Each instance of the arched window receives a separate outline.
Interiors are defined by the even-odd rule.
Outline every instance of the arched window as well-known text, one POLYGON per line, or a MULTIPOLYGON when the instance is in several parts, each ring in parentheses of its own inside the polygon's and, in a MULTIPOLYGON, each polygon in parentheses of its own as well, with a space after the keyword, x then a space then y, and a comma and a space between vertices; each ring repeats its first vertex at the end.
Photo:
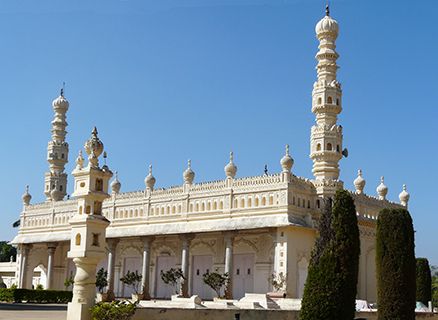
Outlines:
POLYGON ((180 205, 178 205, 178 213, 181 213, 182 209, 182 206, 180 205))
POLYGON ((245 201, 242 197, 240 207, 243 208, 245 207, 245 201))
POLYGON ((222 211, 223 207, 223 201, 221 200, 219 204, 219 209, 221 209, 222 211))
POLYGON ((252 205, 252 199, 250 198, 248 198, 248 207, 251 207, 252 205))
POLYGON ((217 201, 214 201, 213 204, 213 210, 217 210, 217 201))
POLYGON ((327 103, 330 104, 334 103, 333 102, 332 96, 331 98, 330 95, 327 99, 327 103))
POLYGON ((321 150, 321 144, 318 143, 316 147, 316 150, 319 151, 321 150))
POLYGON ((263 196, 261 205, 264 206, 266 205, 266 197, 264 197, 263 196))
POLYGON ((331 143, 327 143, 327 150, 330 151, 332 150, 332 144, 331 143))
POLYGON ((310 200, 308 200, 307 206, 310 210, 310 200))
POLYGON ((238 204, 238 200, 236 198, 234 201, 234 208, 237 208, 238 204))
POLYGON ((255 199, 255 207, 258 207, 259 205, 259 199, 257 196, 255 199))
POLYGON ((211 209, 211 204, 210 200, 207 204, 207 211, 210 211, 211 209))
POLYGON ((205 211, 205 204, 206 203, 202 202, 201 207, 201 211, 205 211))
POLYGON ((75 237, 75 242, 76 246, 80 246, 81 242, 81 235, 79 232, 75 237))
POLYGON ((336 150, 339 154, 340 151, 340 147, 341 146, 337 145, 336 150))
POLYGON ((270 196, 269 199, 269 205, 273 205, 273 196, 270 196))
POLYGON ((336 105, 338 105, 339 107, 340 102, 338 97, 336 100, 336 105))
POLYGON ((176 206, 172 206, 172 214, 175 214, 176 212, 176 206))
POLYGON ((199 203, 196 203, 195 208, 195 212, 198 212, 199 210, 199 203))
POLYGON ((193 212, 193 204, 190 204, 190 212, 193 212))
POLYGON ((320 96, 317 101, 317 104, 320 105, 322 104, 322 100, 320 96))
POLYGON ((320 200, 318 200, 320 199, 316 200, 316 205, 319 210, 320 206, 320 200))

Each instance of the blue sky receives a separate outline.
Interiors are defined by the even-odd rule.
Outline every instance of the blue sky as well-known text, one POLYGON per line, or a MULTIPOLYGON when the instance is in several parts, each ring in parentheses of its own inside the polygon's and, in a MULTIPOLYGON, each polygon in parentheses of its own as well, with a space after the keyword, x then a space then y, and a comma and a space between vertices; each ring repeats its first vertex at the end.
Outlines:
MULTIPOLYGON (((108 153, 108 165, 119 172, 123 191, 143 189, 149 163, 153 163, 157 186, 164 187, 181 183, 187 159, 191 158, 197 181, 222 179, 230 150, 234 151, 239 176, 262 174, 265 163, 271 172, 278 171, 285 144, 289 142, 295 163, 293 170, 297 175, 311 178, 311 161, 309 157, 309 136, 314 117, 311 111, 311 92, 315 74, 317 44, 313 27, 323 15, 325 2, 321 0, 260 0, 58 1, 4 0, 0 9, 0 139, 2 152, 0 157, 1 239, 10 240, 18 232, 10 226, 19 217, 23 188, 29 183, 33 202, 43 201, 44 173, 47 169, 46 150, 53 114, 50 102, 58 95, 62 82, 66 81, 66 96, 70 101, 68 136, 71 151, 67 172, 71 172, 77 152, 96 124, 108 153)), ((365 191, 373 196, 382 174, 389 189, 389 199, 397 201, 403 182, 411 193, 410 210, 415 222, 417 255, 428 257, 433 264, 438 264, 438 253, 436 249, 438 217, 435 192, 438 179, 436 166, 438 157, 436 123, 438 119, 437 60, 434 55, 438 47, 435 22, 438 5, 436 1, 339 1, 331 1, 331 14, 341 24, 338 45, 340 71, 338 78, 343 85, 343 112, 339 119, 344 128, 344 143, 351 155, 341 162, 341 178, 350 190, 358 168, 362 169, 367 182, 365 191)), ((73 190, 69 176, 69 193, 73 190)))

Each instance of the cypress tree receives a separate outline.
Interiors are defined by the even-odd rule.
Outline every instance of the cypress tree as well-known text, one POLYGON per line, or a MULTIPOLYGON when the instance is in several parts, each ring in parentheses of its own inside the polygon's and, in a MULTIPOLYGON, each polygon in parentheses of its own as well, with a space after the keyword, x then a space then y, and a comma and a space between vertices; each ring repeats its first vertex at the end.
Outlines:
POLYGON ((428 260, 425 258, 417 258, 416 261, 416 301, 419 301, 428 306, 428 302, 432 300, 432 281, 431 272, 428 260))
POLYGON ((380 213, 377 222, 376 249, 377 282, 378 290, 378 320, 415 320, 415 301, 416 285, 415 280, 416 270, 416 265, 414 251, 414 233, 411 216, 407 210, 403 209, 383 209, 380 213))
POLYGON ((300 320, 352 320, 355 315, 355 299, 356 295, 360 247, 359 232, 354 201, 350 194, 344 190, 338 190, 336 194, 332 205, 330 200, 326 200, 319 226, 319 237, 316 241, 309 267, 300 314, 300 320))

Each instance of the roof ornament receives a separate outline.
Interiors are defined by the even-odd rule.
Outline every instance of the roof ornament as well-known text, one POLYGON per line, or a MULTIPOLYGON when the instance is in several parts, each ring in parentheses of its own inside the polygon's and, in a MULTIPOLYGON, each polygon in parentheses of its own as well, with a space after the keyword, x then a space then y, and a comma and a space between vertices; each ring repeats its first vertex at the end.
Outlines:
POLYGON ((60 91, 60 96, 63 97, 64 97, 65 87, 65 83, 64 81, 62 87, 60 91))
POLYGON ((357 178, 353 181, 356 190, 355 193, 358 194, 363 194, 364 186, 365 188, 366 181, 363 177, 362 175, 362 171, 363 170, 359 169, 357 178))
POLYGON ((386 196, 388 192, 388 188, 384 183, 384 177, 382 176, 380 180, 381 182, 379 186, 378 186, 376 190, 378 194, 379 198, 379 200, 386 200, 386 196))
POLYGON ((25 192, 22 196, 23 204, 25 205, 29 205, 32 197, 29 192, 29 185, 27 185, 25 191, 25 192))
POLYGON ((119 172, 115 171, 115 179, 112 181, 111 186, 112 191, 114 194, 118 194, 119 193, 121 188, 121 184, 119 180, 118 179, 118 173, 119 172))
POLYGON ((290 145, 286 144, 285 149, 285 154, 282 158, 280 162, 281 166, 282 166, 283 172, 290 172, 294 163, 294 161, 289 152, 289 146, 290 145))
POLYGON ((230 158, 229 163, 225 166, 224 170, 227 177, 228 178, 234 178, 236 175, 237 171, 237 167, 234 163, 234 156, 233 152, 230 152, 230 158))
POLYGON ((326 16, 330 16, 330 11, 329 4, 328 2, 325 9, 326 15, 326 16))
POLYGON ((407 207, 409 201, 410 195, 407 191, 407 189, 406 184, 403 184, 403 189, 401 193, 399 194, 399 198, 400 202, 403 206, 407 207))
POLYGON ((265 164, 264 169, 264 175, 267 176, 268 176, 268 166, 269 165, 265 164))
POLYGON ((184 182, 187 184, 192 184, 194 180, 195 174, 195 173, 191 168, 191 161, 189 158, 188 162, 188 166, 186 170, 185 170, 183 174, 184 182))
POLYGON ((149 168, 149 172, 145 179, 145 184, 147 189, 153 190, 156 180, 154 176, 152 174, 152 166, 150 163, 149 168))

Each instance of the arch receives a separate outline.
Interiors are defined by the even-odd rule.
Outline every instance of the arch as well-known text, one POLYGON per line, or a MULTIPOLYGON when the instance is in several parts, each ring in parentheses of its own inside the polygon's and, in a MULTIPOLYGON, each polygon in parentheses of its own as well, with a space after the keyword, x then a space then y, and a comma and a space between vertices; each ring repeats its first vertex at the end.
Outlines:
POLYGON ((296 203, 295 196, 293 196, 293 197, 292 201, 293 200, 292 204, 295 205, 296 203))
POLYGON ((160 214, 163 215, 164 215, 164 208, 162 205, 160 214))
POLYGON ((257 196, 255 199, 255 207, 258 207, 259 205, 259 199, 257 196))
POLYGON ((244 208, 245 206, 245 199, 243 198, 241 198, 240 205, 241 208, 244 208))
POLYGON ((176 212, 176 207, 174 204, 172 207, 172 214, 175 214, 176 212))
POLYGON ((266 206, 266 198, 264 195, 262 198, 261 204, 262 206, 266 206))
POLYGON ((336 100, 336 105, 340 106, 338 105, 340 105, 340 101, 338 97, 336 100))
POLYGON ((170 205, 169 204, 166 208, 166 214, 169 215, 171 211, 170 205))
POLYGON ((248 203, 247 207, 248 205, 248 207, 252 207, 252 198, 250 197, 248 197, 248 201, 247 199, 248 203))
POLYGON ((202 240, 197 240, 199 241, 192 241, 192 243, 190 247, 190 251, 192 255, 196 248, 199 248, 199 251, 204 251, 201 253, 208 253, 214 256, 216 255, 216 251, 214 250, 215 242, 210 243, 206 241, 202 240))
POLYGON ((132 218, 133 216, 133 211, 131 208, 129 211, 129 217, 132 218))
POLYGON ((210 211, 211 209, 211 203, 209 200, 207 203, 207 211, 210 211))
POLYGON ((151 207, 150 212, 151 215, 154 215, 155 213, 155 208, 153 207, 151 207))
POLYGON ((238 199, 235 199, 234 202, 234 208, 237 208, 238 204, 238 199))
POLYGON ((216 199, 213 203, 213 210, 217 210, 217 202, 216 199))
POLYGON ((202 202, 201 205, 201 211, 205 211, 205 202, 202 202))
POLYGON ((182 206, 180 205, 178 205, 178 213, 181 213, 182 211, 182 206))
POLYGON ((193 205, 191 202, 190 206, 190 210, 188 211, 193 212, 193 205))
POLYGON ((135 217, 138 217, 138 209, 135 209, 134 214, 135 217))
POLYGON ((269 196, 269 205, 273 205, 274 198, 271 194, 271 196, 269 196))
POLYGON ((330 104, 332 104, 333 103, 333 99, 330 95, 327 99, 327 103, 330 104))
POLYGON ((196 202, 195 207, 195 212, 198 212, 199 210, 199 204, 200 203, 196 202))
POLYGON ((332 144, 331 143, 327 143, 327 149, 328 151, 332 151, 332 144))
POLYGON ((221 209, 222 211, 223 207, 223 201, 221 200, 219 204, 219 209, 221 209))
POLYGON ((318 97, 317 102, 318 105, 321 105, 322 103, 322 98, 320 97, 318 97))
POLYGON ((340 152, 340 148, 339 143, 336 147, 336 151, 339 153, 340 152))
POLYGON ((77 235, 76 233, 75 240, 75 244, 76 246, 80 246, 81 242, 81 235, 79 232, 77 235))
POLYGON ((321 151, 321 145, 319 142, 316 147, 316 151, 321 151))
POLYGON ((310 201, 309 199, 307 202, 307 208, 310 209, 311 208, 310 201))

